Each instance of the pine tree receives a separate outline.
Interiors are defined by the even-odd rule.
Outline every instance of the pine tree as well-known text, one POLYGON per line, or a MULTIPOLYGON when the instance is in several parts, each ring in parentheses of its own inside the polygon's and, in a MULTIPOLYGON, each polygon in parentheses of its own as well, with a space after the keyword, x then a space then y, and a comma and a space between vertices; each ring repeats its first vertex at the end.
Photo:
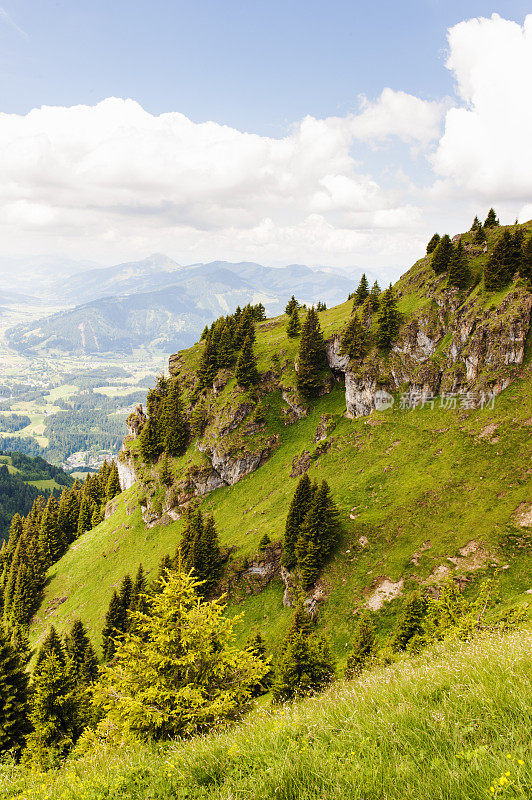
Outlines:
POLYGON ((138 568, 132 589, 130 603, 129 607, 131 612, 136 611, 145 611, 145 596, 148 590, 147 580, 141 563, 138 568))
POLYGON ((371 345, 371 337, 368 331, 362 324, 359 318, 355 315, 349 321, 342 335, 340 342, 340 354, 349 356, 349 358, 362 361, 369 352, 371 345))
POLYGON ((0 625, 0 757, 11 750, 16 756, 20 753, 30 729, 28 718, 29 709, 28 700, 28 677, 21 662, 6 633, 0 625))
POLYGON ((155 416, 150 415, 143 427, 139 436, 139 447, 142 458, 147 464, 156 461, 162 450, 161 440, 158 422, 155 416))
POLYGON ((378 311, 380 304, 380 300, 381 290, 377 281, 375 281, 370 291, 369 298, 370 307, 372 312, 378 311))
POLYGON ((234 622, 223 615, 224 605, 218 600, 208 602, 200 600, 197 595, 198 583, 189 575, 176 571, 164 577, 161 591, 148 598, 148 608, 145 614, 136 612, 132 631, 119 643, 114 661, 103 668, 103 674, 95 689, 95 701, 102 706, 112 724, 141 736, 159 739, 181 737, 205 731, 225 720, 237 719, 248 707, 254 688, 268 671, 268 665, 247 650, 239 651, 232 643, 234 622))
POLYGON ((393 642, 395 649, 400 650, 406 650, 412 638, 421 636, 423 631, 423 622, 427 609, 427 602, 425 597, 419 592, 414 592, 407 600, 399 627, 393 642))
POLYGON ((300 527, 300 532, 295 547, 298 570, 303 590, 307 590, 314 584, 320 573, 322 566, 336 544, 339 530, 338 521, 338 512, 330 494, 330 490, 325 480, 315 494, 309 509, 300 527))
POLYGON ((471 226, 470 231, 472 232, 476 232, 481 227, 481 223, 477 215, 475 217, 471 226))
POLYGON ((436 232, 431 238, 428 243, 426 249, 426 253, 429 255, 433 253, 439 243, 441 239, 440 235, 436 232))
POLYGON ((532 235, 523 243, 522 256, 520 270, 520 274, 529 286, 532 285, 532 235))
POLYGON ((448 234, 445 234, 437 245, 433 252, 430 262, 433 269, 436 274, 441 274, 447 271, 448 269, 452 253, 453 247, 451 240, 448 234))
POLYGON ((159 475, 160 481, 163 486, 169 486, 172 482, 172 474, 170 471, 168 463, 168 458, 166 452, 165 452, 162 457, 160 466, 159 471, 159 475))
POLYGON ((93 647, 89 637, 80 619, 78 619, 73 624, 70 631, 65 638, 65 648, 66 654, 70 660, 72 670, 75 678, 80 681, 88 685, 96 679, 98 672, 98 661, 93 647))
POLYGON ((199 388, 202 389, 210 387, 217 373, 218 367, 216 350, 211 336, 205 339, 205 344, 197 374, 199 382, 199 388))
POLYGON ((209 333, 209 329, 207 325, 205 325, 205 326, 202 333, 200 337, 200 341, 204 341, 208 337, 209 333))
POLYGON ((101 509, 97 505, 93 509, 91 520, 91 530, 99 525, 103 521, 104 517, 101 509))
POLYGON ((34 669, 34 673, 37 673, 42 663, 47 656, 54 654, 58 661, 64 666, 66 662, 64 648, 61 640, 54 626, 51 626, 48 633, 40 647, 37 653, 34 669))
POLYGON ((193 569, 194 575, 201 583, 197 590, 204 596, 208 596, 215 589, 221 573, 221 562, 220 549, 213 516, 209 515, 206 520, 202 521, 197 534, 192 543, 191 550, 188 560, 189 568, 193 569))
POLYGON ((479 245, 483 245, 487 242, 485 230, 480 223, 479 226, 476 230, 473 239, 474 243, 479 245))
POLYGON ((397 308, 395 297, 391 283, 389 288, 383 293, 381 299, 377 324, 376 342, 378 347, 383 350, 389 350, 398 335, 401 323, 401 315, 397 308))
POLYGON ((495 245, 489 258, 484 270, 484 281, 486 291, 496 291, 502 288, 512 280, 514 272, 515 260, 513 238, 509 230, 505 229, 495 245))
POLYGON ((314 694, 324 689, 334 678, 334 663, 326 640, 314 631, 310 625, 305 628, 292 628, 289 632, 281 650, 277 665, 275 678, 272 688, 272 694, 275 702, 281 702, 314 694))
POLYGON ((345 678, 352 678, 357 676, 362 670, 374 657, 376 653, 376 642, 374 626, 369 612, 365 612, 359 619, 355 631, 351 652, 348 658, 345 674, 345 678))
POLYGON ((296 305, 293 310, 289 318, 286 330, 287 335, 291 338, 295 338, 299 336, 301 331, 301 323, 299 317, 298 309, 296 305))
POLYGON ((193 568, 193 553, 194 541, 200 536, 203 531, 203 519, 200 509, 190 506, 186 511, 185 524, 179 549, 182 562, 186 569, 189 570, 193 568))
POLYGON ((361 305, 369 295, 369 287, 367 279, 365 273, 363 273, 357 288, 355 292, 354 301, 354 307, 361 305))
POLYGON ((92 510, 90 502, 87 497, 83 497, 81 502, 78 520, 78 528, 77 532, 79 536, 90 530, 92 526, 92 510))
POLYGON ((61 533, 58 526, 58 504, 55 498, 51 495, 43 512, 40 525, 39 542, 40 548, 46 567, 48 567, 59 559, 63 551, 63 545, 61 533))
POLYGON ((321 386, 321 374, 326 365, 325 345, 317 314, 313 306, 308 311, 303 324, 298 354, 297 387, 303 396, 308 397, 316 396, 321 386))
POLYGON ((450 260, 447 281, 448 285, 457 287, 463 289, 468 286, 471 278, 467 261, 467 257, 461 241, 457 245, 453 250, 450 260))
POLYGON ((499 226, 499 221, 493 208, 490 208, 488 214, 484 223, 484 228, 491 228, 499 226))
POLYGON ((192 437, 197 438, 202 436, 208 423, 208 415, 206 406, 204 401, 200 400, 194 407, 190 415, 190 430, 192 437))
POLYGON ((248 335, 244 342, 237 361, 235 376, 238 384, 244 388, 248 389, 252 386, 257 384, 259 380, 259 375, 256 364, 256 359, 253 350, 252 339, 248 335))
POLYGON ((233 338, 230 326, 226 324, 223 329, 218 346, 217 353, 217 363, 220 368, 230 368, 233 364, 235 359, 235 355, 233 343, 233 338))
POLYGON ((248 638, 246 645, 246 649, 258 660, 259 660, 269 667, 268 671, 253 688, 252 693, 253 698, 264 694, 269 691, 275 675, 274 671, 267 656, 266 646, 263 638, 260 633, 256 633, 248 638))
POLYGON ((236 349, 240 350, 243 346, 247 338, 249 338, 252 344, 256 339, 253 312, 249 305, 244 310, 240 321, 237 327, 234 337, 234 344, 236 349))
POLYGON ((292 316, 293 311, 298 309, 299 305, 297 301, 294 296, 295 295, 292 295, 285 308, 285 312, 288 316, 292 316))
POLYGON ((171 456, 177 456, 182 454, 186 448, 187 442, 187 433, 185 421, 183 417, 179 384, 177 378, 170 379, 162 413, 163 436, 164 450, 171 456))
POLYGON ((126 614, 120 598, 118 594, 115 590, 112 596, 105 618, 105 622, 102 634, 102 648, 104 661, 108 661, 113 658, 115 651, 117 638, 125 631, 126 623, 126 614))
POLYGON ((313 488, 306 472, 300 479, 290 505, 286 521, 283 545, 282 564, 290 570, 296 563, 296 559, 295 546, 300 534, 300 528, 308 512, 313 499, 313 488))
POLYGON ((106 485, 106 497, 107 501, 111 500, 121 492, 120 482, 119 479, 118 468, 115 462, 113 462, 109 474, 106 485))

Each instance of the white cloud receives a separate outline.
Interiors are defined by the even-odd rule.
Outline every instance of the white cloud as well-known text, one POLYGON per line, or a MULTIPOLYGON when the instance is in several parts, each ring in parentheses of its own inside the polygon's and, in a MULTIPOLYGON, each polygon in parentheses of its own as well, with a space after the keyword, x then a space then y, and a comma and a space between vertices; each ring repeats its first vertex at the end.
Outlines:
POLYGON ((405 92, 385 88, 376 102, 370 103, 363 95, 361 113, 354 117, 352 124, 352 130, 356 138, 372 143, 395 137, 407 143, 416 142, 426 145, 440 137, 442 117, 449 104, 447 99, 440 101, 426 101, 405 92))
POLYGON ((448 36, 450 51, 446 66, 454 73, 458 92, 465 106, 450 109, 446 114, 445 130, 434 159, 434 165, 437 172, 468 192, 486 200, 490 203, 510 201, 520 205, 530 199, 532 191, 532 158, 530 144, 532 137, 532 105, 530 101, 530 87, 532 83, 532 15, 527 16, 523 26, 494 14, 490 19, 482 18, 462 22, 450 29, 448 36))

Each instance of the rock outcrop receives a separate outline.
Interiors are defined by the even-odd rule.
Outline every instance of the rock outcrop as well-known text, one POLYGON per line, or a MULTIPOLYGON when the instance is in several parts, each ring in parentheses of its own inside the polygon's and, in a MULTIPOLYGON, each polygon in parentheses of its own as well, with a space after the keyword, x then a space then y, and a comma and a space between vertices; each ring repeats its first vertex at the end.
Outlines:
POLYGON ((124 444, 117 460, 118 473, 121 491, 125 491, 135 484, 137 477, 132 459, 127 457, 124 453, 124 444))

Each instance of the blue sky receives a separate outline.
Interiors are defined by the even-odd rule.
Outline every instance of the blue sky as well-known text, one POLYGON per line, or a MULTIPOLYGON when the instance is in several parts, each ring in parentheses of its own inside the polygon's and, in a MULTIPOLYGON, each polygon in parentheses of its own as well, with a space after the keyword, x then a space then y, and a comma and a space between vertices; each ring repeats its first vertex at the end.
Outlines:
POLYGON ((180 2, 4 1, 0 13, 0 167, 6 189, 0 193, 0 234, 5 252, 20 256, 45 252, 111 263, 163 250, 178 260, 251 259, 279 265, 293 261, 401 269, 420 252, 426 237, 435 229, 462 230, 472 212, 481 214, 496 202, 503 216, 529 213, 532 165, 526 144, 532 134, 530 113, 517 108, 529 91, 532 66, 532 26, 524 26, 527 4, 417 0, 373 3, 303 0, 180 2), (517 130, 510 161, 500 153, 517 130), (24 114, 45 105, 56 109, 24 114))

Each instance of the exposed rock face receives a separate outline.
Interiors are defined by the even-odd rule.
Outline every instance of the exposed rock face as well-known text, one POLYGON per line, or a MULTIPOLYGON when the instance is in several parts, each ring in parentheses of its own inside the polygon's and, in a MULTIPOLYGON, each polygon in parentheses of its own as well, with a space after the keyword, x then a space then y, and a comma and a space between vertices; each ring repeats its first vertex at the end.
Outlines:
POLYGON ((282 389, 282 395, 283 399, 290 408, 290 411, 285 424, 290 424, 307 415, 308 411, 308 408, 302 404, 301 399, 292 391, 282 389))
POLYGON ((312 459, 311 455, 309 451, 305 450, 301 454, 300 456, 294 456, 292 463, 292 469, 289 477, 298 477, 304 474, 310 467, 312 463, 312 459))
POLYGON ((143 407, 140 403, 133 412, 128 416, 127 423, 128 434, 133 439, 137 438, 147 420, 147 418, 143 411, 143 407))
POLYGON ((213 468, 218 474, 224 483, 228 485, 233 485, 246 475, 256 470, 269 456, 273 448, 277 442, 277 436, 273 436, 267 440, 264 447, 258 452, 246 452, 233 456, 221 450, 216 449, 212 451, 210 455, 213 468))
POLYGON ((124 491, 133 486, 137 479, 133 463, 131 459, 125 459, 118 457, 117 462, 118 473, 121 491, 124 491))
POLYGON ((473 407, 498 394, 511 383, 523 361, 527 336, 530 326, 532 296, 522 288, 514 288, 496 308, 480 308, 475 298, 464 301, 457 289, 437 289, 433 287, 427 291, 433 299, 432 308, 403 326, 390 354, 386 359, 374 349, 364 362, 349 363, 347 357, 339 355, 339 337, 335 336, 327 342, 327 357, 330 369, 345 376, 347 417, 356 417, 370 414, 375 409, 390 407, 394 401, 392 393, 401 391, 404 403, 411 407, 429 401, 437 395, 456 395, 467 400, 467 407, 473 407))

